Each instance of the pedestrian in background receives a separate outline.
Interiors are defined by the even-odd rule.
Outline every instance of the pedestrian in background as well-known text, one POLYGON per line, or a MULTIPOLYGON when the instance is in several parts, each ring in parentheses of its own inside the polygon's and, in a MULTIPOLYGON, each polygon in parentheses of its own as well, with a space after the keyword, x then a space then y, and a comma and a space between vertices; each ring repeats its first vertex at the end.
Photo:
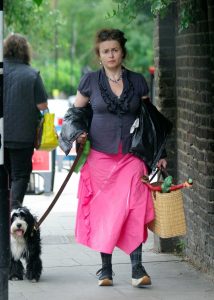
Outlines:
MULTIPOLYGON (((101 67, 98 71, 89 72, 82 77, 78 89, 73 109, 70 109, 65 117, 60 139, 60 146, 67 154, 73 140, 69 136, 77 137, 77 143, 84 143, 87 136, 90 142, 91 147, 88 157, 81 171, 78 194, 79 201, 77 213, 75 235, 78 242, 101 253, 102 267, 97 273, 99 278, 98 285, 103 286, 109 286, 113 284, 112 255, 114 248, 118 247, 130 256, 132 267, 132 285, 136 287, 151 285, 151 279, 142 264, 142 243, 146 242, 148 235, 146 225, 154 219, 154 211, 151 194, 146 185, 142 184, 141 177, 148 173, 145 162, 137 157, 130 153, 130 149, 132 138, 130 131, 132 126, 138 115, 142 101, 148 97, 149 90, 145 78, 140 74, 128 70, 124 65, 124 60, 126 56, 126 39, 123 32, 117 29, 102 29, 96 34, 95 51, 101 67), (85 123, 86 109, 90 103, 92 111, 92 118, 89 131, 81 132, 79 124, 85 123)), ((166 161, 163 157, 157 163, 158 167, 166 167, 166 161)))
POLYGON ((32 169, 32 157, 34 150, 34 143, 39 117, 40 111, 44 111, 48 109, 47 100, 48 97, 39 72, 30 66, 31 56, 31 49, 30 45, 25 37, 19 34, 10 34, 4 41, 4 87, 3 96, 4 118, 4 162, 9 175, 11 197, 11 207, 14 208, 21 206, 28 186, 32 169))

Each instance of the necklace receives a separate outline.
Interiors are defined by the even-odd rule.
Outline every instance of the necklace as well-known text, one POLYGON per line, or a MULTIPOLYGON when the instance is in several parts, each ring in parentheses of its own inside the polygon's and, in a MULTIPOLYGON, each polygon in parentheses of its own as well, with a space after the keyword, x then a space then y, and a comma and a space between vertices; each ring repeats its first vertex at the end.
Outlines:
POLYGON ((106 75, 107 79, 112 82, 118 84, 118 83, 122 78, 122 71, 118 79, 113 79, 109 77, 106 75))

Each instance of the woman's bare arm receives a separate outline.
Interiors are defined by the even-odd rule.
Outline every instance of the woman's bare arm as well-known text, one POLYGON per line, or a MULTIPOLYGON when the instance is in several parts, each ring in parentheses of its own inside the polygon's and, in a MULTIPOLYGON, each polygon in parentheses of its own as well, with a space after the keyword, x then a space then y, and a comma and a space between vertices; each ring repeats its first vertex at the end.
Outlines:
POLYGON ((89 98, 84 96, 78 91, 77 92, 74 104, 75 107, 84 107, 88 104, 89 100, 89 98))
POLYGON ((38 104, 37 103, 37 108, 41 111, 48 109, 48 103, 46 102, 38 104))

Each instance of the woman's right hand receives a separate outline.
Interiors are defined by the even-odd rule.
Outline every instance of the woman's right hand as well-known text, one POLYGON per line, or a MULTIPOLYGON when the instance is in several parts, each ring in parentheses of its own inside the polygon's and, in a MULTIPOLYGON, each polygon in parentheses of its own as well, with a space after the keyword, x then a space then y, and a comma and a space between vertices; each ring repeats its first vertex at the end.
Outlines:
POLYGON ((85 144, 85 143, 87 139, 87 133, 85 132, 83 133, 78 137, 76 141, 78 144, 83 144, 81 145, 85 144))

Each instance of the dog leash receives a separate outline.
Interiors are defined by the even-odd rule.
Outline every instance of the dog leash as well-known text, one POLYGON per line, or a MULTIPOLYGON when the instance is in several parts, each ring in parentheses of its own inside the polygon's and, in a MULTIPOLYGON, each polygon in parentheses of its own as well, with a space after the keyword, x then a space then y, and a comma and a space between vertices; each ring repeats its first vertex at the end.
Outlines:
POLYGON ((63 191, 70 178, 73 173, 78 162, 81 156, 83 151, 83 146, 85 145, 80 144, 78 149, 76 157, 72 165, 70 170, 63 183, 58 191, 56 195, 49 206, 45 212, 39 220, 35 225, 35 230, 38 230, 40 226, 45 219, 48 215, 52 209, 53 207, 56 203, 63 191))

